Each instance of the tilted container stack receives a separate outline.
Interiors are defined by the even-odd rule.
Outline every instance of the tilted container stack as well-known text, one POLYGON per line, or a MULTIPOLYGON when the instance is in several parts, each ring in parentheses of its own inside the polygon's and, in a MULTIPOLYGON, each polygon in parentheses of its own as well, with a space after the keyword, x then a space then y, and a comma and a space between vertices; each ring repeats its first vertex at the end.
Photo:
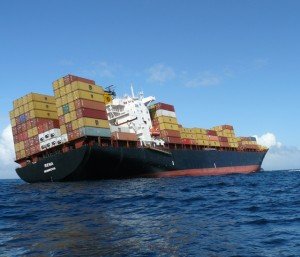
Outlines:
POLYGON ((39 153, 44 150, 51 148, 62 143, 63 140, 60 133, 58 119, 54 97, 52 96, 33 93, 30 93, 18 99, 13 102, 13 109, 10 113, 11 122, 16 154, 16 161, 39 153))
POLYGON ((242 149, 261 150, 259 149, 261 149, 259 145, 258 145, 255 137, 239 137, 238 144, 239 148, 242 149))
POLYGON ((174 106, 172 105, 167 104, 163 103, 157 103, 149 107, 149 110, 154 130, 158 130, 160 135, 160 138, 164 140, 165 142, 170 143, 177 144, 181 144, 181 141, 179 127, 176 115, 174 106))
POLYGON ((53 86, 55 97, 57 110, 59 118, 59 123, 62 133, 67 133, 69 142, 70 141, 87 136, 110 137, 111 135, 105 106, 104 91, 101 86, 97 86, 93 80, 83 78, 71 75, 68 75, 53 82, 53 86))
POLYGON ((233 126, 229 125, 219 125, 221 126, 216 126, 211 129, 214 131, 216 131, 218 138, 219 136, 220 146, 222 147, 237 148, 238 146, 238 139, 235 135, 234 129, 233 126))
POLYGON ((197 144, 197 140, 195 131, 194 129, 181 127, 180 129, 180 133, 181 139, 182 144, 189 145, 195 145, 197 144))
POLYGON ((208 133, 206 129, 200 128, 193 128, 192 130, 196 137, 196 141, 197 145, 202 146, 209 146, 209 138, 207 133, 208 133))

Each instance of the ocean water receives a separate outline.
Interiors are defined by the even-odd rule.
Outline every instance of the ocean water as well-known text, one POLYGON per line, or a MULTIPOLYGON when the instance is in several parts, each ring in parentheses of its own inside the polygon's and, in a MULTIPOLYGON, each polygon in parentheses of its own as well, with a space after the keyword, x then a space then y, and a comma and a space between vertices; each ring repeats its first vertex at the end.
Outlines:
POLYGON ((274 171, 245 175, 233 175, 210 177, 191 177, 152 179, 113 180, 89 182, 26 184, 20 180, 0 180, 0 256, 213 256, 300 256, 300 172, 274 171))

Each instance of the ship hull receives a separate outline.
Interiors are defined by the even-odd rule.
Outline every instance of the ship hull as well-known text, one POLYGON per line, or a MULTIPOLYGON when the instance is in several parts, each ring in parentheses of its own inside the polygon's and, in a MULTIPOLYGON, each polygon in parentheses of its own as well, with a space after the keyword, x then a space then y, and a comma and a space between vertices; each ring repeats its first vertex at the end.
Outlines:
POLYGON ((16 171, 20 178, 29 183, 55 181, 69 181, 88 180, 111 179, 117 179, 139 177, 163 177, 186 176, 220 175, 238 173, 250 173, 260 170, 266 152, 249 152, 227 151, 205 150, 175 149, 168 152, 145 148, 126 148, 121 147, 115 148, 111 147, 85 146, 79 149, 73 150, 66 153, 59 154, 45 158, 34 164, 30 164, 25 167, 16 169, 16 171))

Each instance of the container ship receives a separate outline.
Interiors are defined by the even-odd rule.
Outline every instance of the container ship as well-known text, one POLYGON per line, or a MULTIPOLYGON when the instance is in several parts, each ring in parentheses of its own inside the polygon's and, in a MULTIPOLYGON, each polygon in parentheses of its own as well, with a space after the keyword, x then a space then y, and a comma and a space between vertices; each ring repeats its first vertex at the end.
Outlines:
POLYGON ((177 116, 173 105, 156 101, 155 97, 151 96, 146 97, 141 93, 135 95, 131 87, 131 94, 118 98, 112 87, 104 88, 98 85, 92 80, 72 75, 68 75, 52 82, 54 96, 35 93, 30 93, 14 101, 10 115, 16 155, 16 163, 20 164, 16 171, 19 177, 28 183, 108 179, 117 179, 141 177, 162 177, 185 176, 219 175, 237 173, 247 173, 259 171, 268 149, 258 144, 254 137, 237 137, 231 125, 222 125, 207 129, 198 127, 188 128, 178 123, 177 116))

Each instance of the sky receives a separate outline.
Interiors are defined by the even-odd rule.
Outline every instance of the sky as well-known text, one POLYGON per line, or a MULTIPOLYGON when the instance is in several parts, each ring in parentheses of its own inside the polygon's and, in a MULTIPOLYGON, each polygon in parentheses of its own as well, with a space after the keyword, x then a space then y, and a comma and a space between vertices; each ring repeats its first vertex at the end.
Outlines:
POLYGON ((0 161, 0 178, 15 178, 13 149, 10 130, 8 113, 12 108, 12 101, 30 92, 53 94, 51 82, 67 74, 72 74, 93 79, 100 85, 105 86, 114 85, 119 96, 129 92, 131 82, 136 91, 143 91, 145 95, 154 95, 157 100, 174 104, 179 122, 188 127, 201 127, 208 128, 221 124, 232 124, 239 136, 256 135, 258 140, 271 148, 263 165, 267 169, 300 168, 299 106, 300 82, 299 70, 300 64, 300 1, 238 0, 209 0, 205 1, 153 0, 104 1, 96 0, 75 1, 67 0, 29 0, 25 1, 1 0, 0 5, 0 161))

